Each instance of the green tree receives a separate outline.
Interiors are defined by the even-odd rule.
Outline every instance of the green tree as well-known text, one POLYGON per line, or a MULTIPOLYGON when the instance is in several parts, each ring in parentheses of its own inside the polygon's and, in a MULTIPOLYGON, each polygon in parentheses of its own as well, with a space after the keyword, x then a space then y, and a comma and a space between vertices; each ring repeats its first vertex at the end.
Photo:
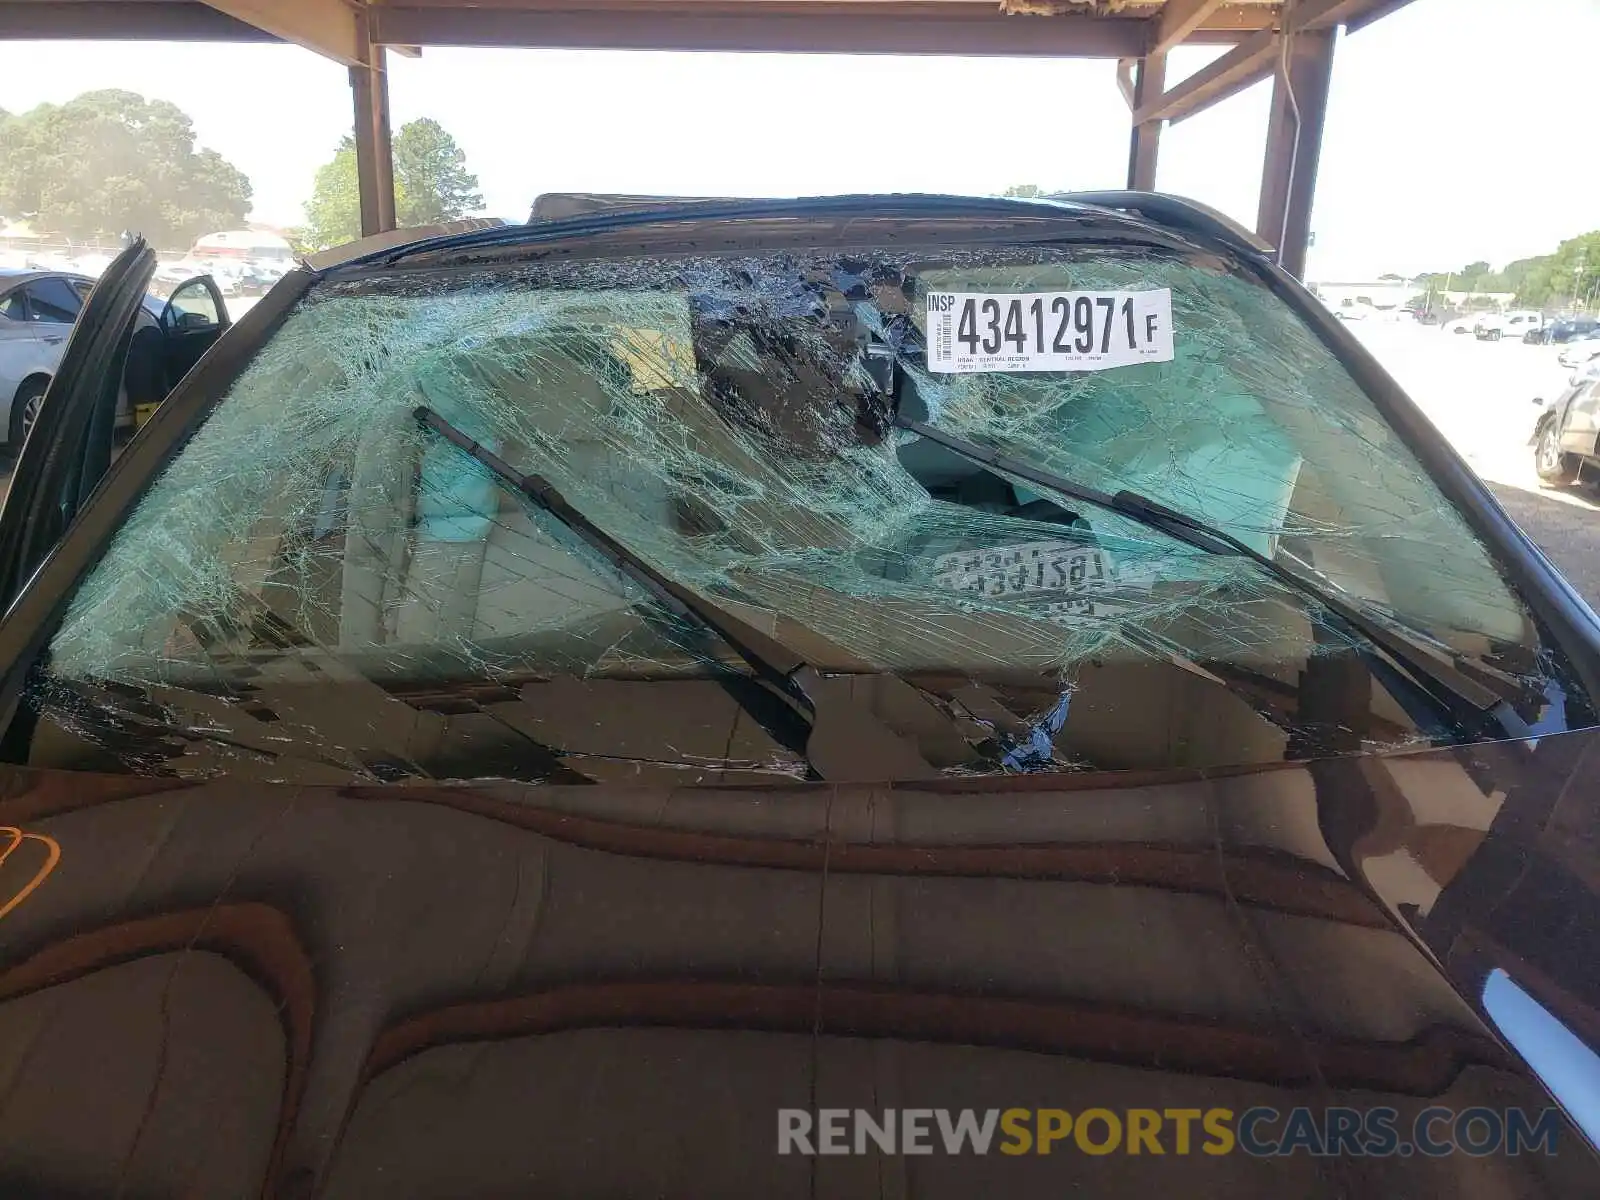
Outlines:
POLYGON ((332 160, 319 168, 314 178, 312 196, 305 206, 306 222, 302 237, 307 248, 320 249, 354 240, 361 236, 359 193, 355 143, 351 134, 342 139, 332 160))
POLYGON ((172 103, 120 90, 91 91, 61 105, 42 104, 22 114, 0 116, 0 212, 27 219, 39 230, 78 239, 113 236, 124 230, 139 232, 159 248, 182 248, 204 233, 240 226, 250 208, 251 187, 245 175, 213 150, 197 149, 191 119, 172 103))
MULTIPOLYGON (((482 209, 477 177, 466 170, 464 153, 437 121, 425 118, 408 123, 395 134, 393 145, 396 221, 403 228, 457 219, 482 209)), ((311 198, 305 206, 304 242, 308 247, 323 248, 360 238, 360 206, 356 152, 353 137, 345 135, 332 159, 317 170, 311 198)))
POLYGON ((1005 197, 1016 198, 1046 198, 1066 192, 1066 188, 1045 189, 1036 184, 1029 183, 1009 186, 1000 194, 1005 197))
POLYGON ((1528 307, 1552 308, 1587 307, 1596 281, 1600 276, 1600 229, 1560 243, 1554 254, 1531 261, 1533 265, 1517 286, 1517 302, 1528 307))
POLYGON ((412 227, 456 219, 481 210, 483 205, 477 177, 465 170, 465 154, 438 122, 430 118, 422 118, 404 125, 395 138, 393 149, 397 223, 403 227, 412 227))

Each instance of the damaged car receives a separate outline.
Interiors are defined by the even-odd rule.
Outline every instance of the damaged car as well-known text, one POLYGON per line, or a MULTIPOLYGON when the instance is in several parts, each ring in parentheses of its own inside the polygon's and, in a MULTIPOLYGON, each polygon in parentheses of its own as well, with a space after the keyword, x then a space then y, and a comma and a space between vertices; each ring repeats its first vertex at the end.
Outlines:
POLYGON ((329 1197, 547 1194, 741 1196, 1377 1195, 1592 1196, 1597 1166, 1600 964, 1600 623, 1374 360, 1254 237, 1198 205, 1148 193, 1091 193, 1045 202, 938 197, 592 202, 533 223, 370 243, 293 271, 212 345, 114 463, 105 429, 152 256, 132 245, 92 294, 0 517, 0 1061, 0 1194, 329 1197))
MULTIPOLYGON (((73 325, 94 281, 86 276, 0 269, 0 428, 11 451, 19 450, 30 432, 73 325)), ((137 348, 129 357, 125 389, 115 420, 119 429, 136 428, 199 355, 186 353, 192 335, 203 325, 215 337, 229 322, 226 307, 210 277, 185 274, 167 289, 168 300, 148 295, 136 327, 137 348)))
POLYGON ((1551 402, 1536 397, 1534 404, 1540 408, 1529 443, 1534 447, 1534 466, 1541 483, 1555 488, 1577 484, 1600 460, 1600 371, 1592 362, 1573 372, 1565 389, 1551 402))

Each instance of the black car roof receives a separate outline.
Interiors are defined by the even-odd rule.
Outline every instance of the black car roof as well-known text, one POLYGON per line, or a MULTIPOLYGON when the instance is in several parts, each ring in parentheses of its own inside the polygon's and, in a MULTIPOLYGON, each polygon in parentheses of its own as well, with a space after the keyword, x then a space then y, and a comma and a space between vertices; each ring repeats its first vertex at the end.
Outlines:
POLYGON ((344 259, 339 267, 388 267, 420 254, 540 245, 585 238, 647 225, 735 222, 759 218, 833 218, 864 217, 987 221, 1025 219, 1079 223, 1087 217, 1148 234, 1181 234, 1251 256, 1269 256, 1273 249, 1244 227, 1208 206, 1180 197, 1148 192, 1113 191, 1064 194, 1044 199, 911 194, 834 196, 787 199, 672 200, 616 206, 523 225, 506 225, 403 242, 344 259))

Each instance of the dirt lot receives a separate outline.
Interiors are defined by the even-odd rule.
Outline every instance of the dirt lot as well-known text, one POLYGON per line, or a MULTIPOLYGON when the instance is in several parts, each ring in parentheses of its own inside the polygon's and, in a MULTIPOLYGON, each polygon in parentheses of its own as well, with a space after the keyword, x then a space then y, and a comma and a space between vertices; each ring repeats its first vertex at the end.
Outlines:
POLYGON ((1600 610, 1600 508, 1595 491, 1585 488, 1554 490, 1541 488, 1533 471, 1532 448, 1528 444, 1537 410, 1531 402, 1535 396, 1551 397, 1560 391, 1568 374, 1555 362, 1560 348, 1508 342, 1478 342, 1469 335, 1444 334, 1433 327, 1361 323, 1351 327, 1489 486, 1510 515, 1551 558, 1592 605, 1600 610))

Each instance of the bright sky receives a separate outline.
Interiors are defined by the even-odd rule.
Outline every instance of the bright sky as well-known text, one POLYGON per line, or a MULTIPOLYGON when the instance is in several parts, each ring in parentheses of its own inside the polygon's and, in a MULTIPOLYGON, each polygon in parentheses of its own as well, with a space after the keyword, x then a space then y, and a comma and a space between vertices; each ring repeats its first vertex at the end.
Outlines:
MULTIPOLYGON (((428 48, 419 61, 390 56, 393 123, 431 115, 456 137, 480 181, 490 213, 521 221, 540 191, 777 195, 912 191, 994 193, 1015 182, 1084 189, 1124 185, 1129 120, 1108 61, 462 50, 428 48)), ((1480 257, 1495 264, 1551 250, 1559 240, 1600 226, 1595 196, 1600 174, 1587 132, 1597 105, 1591 72, 1600 36, 1600 0, 1415 0, 1411 5, 1342 41, 1338 48, 1315 210, 1311 278, 1335 279, 1453 268, 1480 257)), ((352 120, 346 71, 304 49, 275 45, 54 43, 8 44, 0 106, 13 112, 105 86, 172 100, 193 117, 199 139, 245 170, 255 188, 255 220, 298 224, 316 167, 328 158, 352 120)), ((1205 201, 1253 226, 1270 84, 1262 84, 1165 131, 1158 187, 1205 201)), ((1169 84, 1219 51, 1195 48, 1174 55, 1169 84)))

